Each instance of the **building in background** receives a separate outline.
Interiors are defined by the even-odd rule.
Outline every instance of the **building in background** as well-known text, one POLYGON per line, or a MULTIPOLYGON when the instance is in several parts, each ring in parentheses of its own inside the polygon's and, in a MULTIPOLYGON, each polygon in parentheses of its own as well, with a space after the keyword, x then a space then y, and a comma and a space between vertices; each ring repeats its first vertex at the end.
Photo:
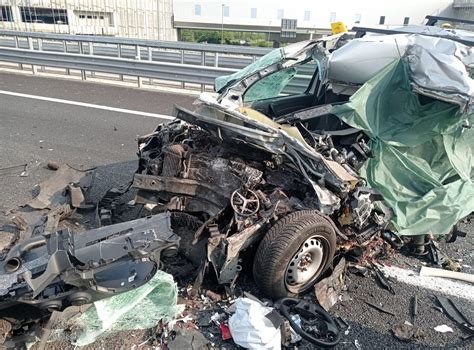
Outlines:
POLYGON ((361 26, 389 28, 412 24, 423 24, 426 15, 431 15, 470 19, 474 19, 474 0, 402 0, 392 1, 370 0, 334 0, 330 1, 300 0, 293 1, 283 0, 0 0, 0 29, 94 35, 102 35, 173 41, 178 39, 178 31, 188 29, 260 33, 258 37, 263 37, 264 41, 291 42, 321 36, 330 33, 331 23, 342 21, 350 28, 356 25, 361 26))
POLYGON ((34 31, 90 35, 102 35, 173 41, 177 40, 177 33, 172 21, 173 15, 173 0, 168 0, 0 0, 0 28, 24 31, 34 31))
MULTIPOLYGON (((450 17, 474 21, 474 0, 454 0, 453 5, 450 11, 447 15, 450 17)), ((457 27, 469 30, 474 30, 474 25, 470 24, 462 24, 457 27)))
MULTIPOLYGON (((448 13, 453 14, 453 0, 403 0, 391 1, 369 0, 338 0, 326 1, 304 0, 291 1, 283 0, 174 0, 174 27, 180 29, 205 29, 262 32, 267 33, 268 40, 284 40, 292 37, 294 41, 307 39, 312 34, 319 36, 330 32, 330 23, 342 21, 350 28, 356 25, 361 26, 378 26, 389 28, 411 24, 424 24, 425 15, 443 16, 448 13)), ((455 3, 463 2, 473 4, 474 0, 454 0, 455 3)))

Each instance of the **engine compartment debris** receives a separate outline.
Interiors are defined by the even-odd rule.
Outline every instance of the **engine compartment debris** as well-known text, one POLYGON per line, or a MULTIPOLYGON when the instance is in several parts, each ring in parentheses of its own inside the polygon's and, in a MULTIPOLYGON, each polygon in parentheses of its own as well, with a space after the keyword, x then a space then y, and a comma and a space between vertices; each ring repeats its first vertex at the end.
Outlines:
POLYGON ((10 304, 22 303, 38 307, 45 310, 62 310, 69 305, 81 305, 105 298, 117 292, 122 292, 133 289, 144 284, 150 280, 158 269, 160 253, 175 254, 180 240, 171 229, 170 215, 165 213, 146 218, 86 231, 78 235, 66 229, 26 239, 12 247, 1 264, 6 274, 2 275, 1 288, 1 305, 6 313, 10 304))

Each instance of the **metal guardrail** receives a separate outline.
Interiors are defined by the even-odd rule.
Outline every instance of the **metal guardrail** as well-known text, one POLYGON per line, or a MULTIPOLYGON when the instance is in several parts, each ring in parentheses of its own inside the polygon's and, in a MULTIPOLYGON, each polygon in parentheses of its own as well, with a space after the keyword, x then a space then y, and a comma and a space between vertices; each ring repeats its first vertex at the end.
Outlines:
MULTIPOLYGON (((69 75, 73 71, 79 71, 83 81, 90 77, 96 77, 95 73, 104 73, 116 75, 123 81, 125 76, 134 77, 140 87, 143 78, 156 79, 163 85, 163 81, 180 83, 180 88, 189 88, 189 84, 198 84, 203 92, 208 87, 213 87, 215 78, 232 73, 246 66, 271 50, 261 48, 178 42, 155 41, 110 37, 82 36, 0 30, 0 61, 18 64, 21 70, 30 65, 33 75, 39 68, 44 71, 45 67, 65 69, 65 73, 69 75)), ((285 93, 298 93, 305 90, 314 71, 302 69, 285 89, 285 93)))
POLYGON ((149 47, 155 48, 166 49, 184 50, 202 52, 208 52, 254 56, 261 56, 269 52, 271 49, 264 48, 244 46, 210 44, 206 44, 186 42, 158 41, 141 39, 136 39, 117 37, 98 36, 76 35, 61 34, 34 32, 29 32, 5 30, 0 30, 0 36, 8 36, 33 38, 56 41, 67 41, 121 45, 149 47))
POLYGON ((66 53, 51 52, 11 48, 0 48, 0 61, 16 63, 78 70, 134 76, 205 85, 213 85, 216 78, 222 75, 230 74, 236 71, 232 69, 161 62, 133 60, 128 59, 86 55, 66 53))
POLYGON ((88 77, 95 77, 95 73, 106 73, 117 74, 123 82, 124 76, 137 78, 140 87, 143 77, 163 81, 180 82, 182 88, 190 88, 186 84, 200 84, 202 90, 214 85, 214 79, 219 76, 230 74, 246 66, 271 50, 264 48, 246 47, 225 45, 159 41, 113 37, 57 34, 47 33, 0 30, 0 61, 19 64, 20 69, 24 69, 26 65, 31 65, 31 71, 35 74, 39 68, 44 71, 45 67, 63 68, 69 76, 73 70, 79 70, 83 81, 88 77))
MULTIPOLYGON (((136 59, 137 52, 141 60, 148 60, 178 63, 213 66, 217 66, 225 68, 230 68, 239 69, 253 62, 255 56, 216 55, 216 53, 185 51, 171 50, 149 49, 146 47, 139 47, 139 53, 135 47, 110 45, 106 44, 92 44, 90 48, 88 43, 80 47, 80 43, 76 42, 65 42, 40 40, 40 42, 36 41, 31 42, 35 50, 40 50, 39 45, 43 51, 60 52, 79 53, 90 54, 91 48, 94 55, 113 57, 118 57, 136 59)), ((18 40, 18 46, 14 38, 4 37, 4 39, 0 39, 0 46, 29 49, 29 44, 28 40, 18 40)))

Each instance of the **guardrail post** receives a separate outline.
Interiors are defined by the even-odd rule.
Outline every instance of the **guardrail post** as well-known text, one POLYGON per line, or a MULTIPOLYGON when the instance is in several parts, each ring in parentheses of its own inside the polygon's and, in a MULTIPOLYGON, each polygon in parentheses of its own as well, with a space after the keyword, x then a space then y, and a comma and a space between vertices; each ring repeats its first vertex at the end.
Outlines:
MULTIPOLYGON (((117 46, 118 53, 118 57, 121 58, 122 58, 122 46, 123 45, 119 44, 117 46)), ((119 74, 119 77, 121 81, 124 81, 124 77, 123 74, 119 74)))
MULTIPOLYGON (((93 56, 94 52, 93 51, 93 44, 94 43, 90 42, 88 44, 89 55, 93 56)), ((91 71, 90 73, 92 78, 96 77, 95 76, 95 72, 91 71)))
MULTIPOLYGON (((83 46, 83 42, 78 42, 79 52, 80 56, 81 55, 84 53, 83 46)), ((86 72, 85 70, 81 70, 81 78, 82 80, 86 80, 86 72)))
POLYGON ((217 51, 215 54, 215 67, 218 67, 219 58, 219 54, 217 51))
MULTIPOLYGON (((184 50, 181 50, 181 59, 180 63, 183 64, 184 64, 184 50)), ((185 88, 185 83, 183 80, 181 83, 181 88, 185 89, 183 88, 185 88)))
MULTIPOLYGON (((135 54, 136 52, 135 59, 137 60, 141 60, 141 54, 139 45, 136 45, 135 48, 135 54)), ((141 87, 142 85, 142 78, 139 76, 137 76, 137 81, 138 87, 141 87)))
MULTIPOLYGON (((34 50, 33 41, 31 37, 27 37, 28 43, 28 49, 30 50, 34 50)), ((32 74, 35 75, 36 73, 36 68, 33 63, 31 66, 32 68, 32 74)))
MULTIPOLYGON (((64 53, 67 53, 67 43, 65 39, 63 42, 63 49, 64 53)), ((70 69, 68 68, 66 68, 66 74, 69 75, 70 75, 70 69)))
MULTIPOLYGON (((148 59, 150 62, 153 61, 152 53, 153 53, 152 47, 149 47, 147 48, 148 52, 148 59)), ((149 80, 149 84, 152 85, 153 85, 153 78, 150 78, 149 80)))
MULTIPOLYGON (((43 50, 43 40, 42 38, 38 38, 37 40, 38 46, 38 50, 41 51, 43 50)), ((44 73, 45 71, 45 66, 40 66, 40 71, 44 73)))
MULTIPOLYGON (((19 38, 16 34, 14 38, 15 40, 15 46, 16 48, 20 48, 19 43, 19 38)), ((23 69, 23 64, 21 63, 19 63, 19 67, 22 71, 23 69)))
MULTIPOLYGON (((207 52, 203 51, 201 53, 201 64, 202 66, 206 66, 206 53, 207 52)), ((204 92, 205 88, 205 84, 201 84, 201 92, 204 92)))

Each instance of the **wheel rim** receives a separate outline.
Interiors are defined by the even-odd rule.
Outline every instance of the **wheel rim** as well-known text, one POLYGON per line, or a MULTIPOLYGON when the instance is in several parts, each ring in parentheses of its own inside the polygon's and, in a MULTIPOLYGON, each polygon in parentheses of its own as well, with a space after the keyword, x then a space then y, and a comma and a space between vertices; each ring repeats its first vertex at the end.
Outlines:
POLYGON ((321 236, 312 236, 305 241, 291 259, 287 266, 285 273, 285 281, 286 287, 290 290, 295 290, 300 289, 315 280, 318 274, 323 267, 325 259, 325 255, 324 248, 325 246, 321 236))

